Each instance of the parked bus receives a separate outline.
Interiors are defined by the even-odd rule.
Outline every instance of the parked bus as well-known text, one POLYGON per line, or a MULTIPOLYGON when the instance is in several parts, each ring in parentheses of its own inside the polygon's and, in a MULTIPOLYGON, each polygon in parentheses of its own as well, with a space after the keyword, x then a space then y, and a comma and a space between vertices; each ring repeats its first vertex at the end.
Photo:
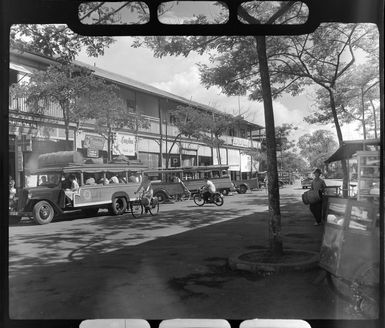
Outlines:
POLYGON ((42 155, 39 159, 39 168, 31 173, 37 176, 37 186, 22 189, 18 192, 15 203, 14 208, 9 210, 12 218, 32 217, 37 224, 47 224, 63 213, 79 209, 87 216, 96 215, 100 208, 106 208, 116 215, 123 214, 130 205, 130 201, 137 200, 137 195, 134 194, 140 184, 140 173, 145 167, 139 164, 131 165, 127 163, 95 164, 85 164, 80 153, 67 151, 42 155), (76 180, 77 190, 71 190, 71 180, 76 180))
POLYGON ((228 166, 220 165, 211 165, 207 166, 199 166, 183 167, 183 176, 182 180, 190 191, 190 192, 194 193, 198 192, 201 187, 205 184, 205 178, 209 179, 213 182, 216 187, 217 191, 223 194, 223 195, 227 195, 231 192, 235 190, 228 171, 228 166))
POLYGON ((162 203, 170 199, 180 199, 184 195, 190 193, 190 192, 182 180, 183 173, 183 169, 154 169, 150 170, 146 170, 145 172, 149 177, 152 182, 153 193, 154 197, 157 197, 159 202, 162 203))
POLYGON ((215 184, 217 190, 223 194, 226 195, 235 190, 228 173, 228 166, 216 165, 211 165, 209 166, 194 166, 165 169, 161 169, 147 170, 145 171, 149 176, 152 181, 154 195, 158 198, 159 202, 163 202, 169 199, 174 198, 174 199, 179 195, 185 193, 185 187, 192 194, 197 193, 202 186, 205 185, 205 176, 215 184))

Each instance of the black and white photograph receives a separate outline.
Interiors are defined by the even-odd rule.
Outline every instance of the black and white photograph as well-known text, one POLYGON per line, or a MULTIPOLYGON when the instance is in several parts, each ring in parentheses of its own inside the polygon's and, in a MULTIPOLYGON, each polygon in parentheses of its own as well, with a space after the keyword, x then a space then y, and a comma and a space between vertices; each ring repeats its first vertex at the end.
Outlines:
MULTIPOLYGON (((79 320, 81 328, 149 328, 148 320, 162 320, 161 328, 231 328, 227 320, 242 321, 241 328, 310 327, 313 320, 364 322, 375 328, 383 317, 384 204, 383 105, 383 20, 358 19, 324 20, 305 34, 301 28, 312 21, 314 7, 311 1, 238 1, 235 15, 226 1, 165 1, 156 6, 157 22, 182 33, 154 34, 80 34, 64 21, 13 22, 9 27, 7 104, 8 152, 3 167, 7 168, 2 184, 8 196, 8 219, 2 218, 7 233, 6 294, 9 320, 79 320), (234 19, 246 27, 281 28, 285 33, 204 34, 204 27, 221 26, 234 19), (185 26, 202 28, 202 34, 184 35, 185 26)), ((77 19, 84 28, 146 27, 155 11, 146 1, 78 2, 77 19)), ((383 6, 383 0, 370 2, 383 6)))

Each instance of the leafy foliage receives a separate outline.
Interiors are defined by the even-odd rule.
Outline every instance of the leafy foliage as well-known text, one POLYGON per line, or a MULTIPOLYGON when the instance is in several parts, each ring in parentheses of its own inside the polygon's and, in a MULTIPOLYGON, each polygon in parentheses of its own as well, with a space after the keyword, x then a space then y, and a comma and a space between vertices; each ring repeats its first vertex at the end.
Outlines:
POLYGON ((324 169, 325 165, 324 161, 334 152, 335 152, 338 147, 334 137, 330 131, 326 130, 318 130, 310 134, 306 134, 300 137, 297 145, 300 150, 300 153, 308 162, 311 168, 319 168, 324 169))
POLYGON ((31 75, 29 81, 22 84, 16 84, 10 87, 10 92, 11 96, 17 98, 25 98, 31 112, 39 115, 40 117, 46 113, 48 105, 51 103, 59 105, 65 125, 66 133, 66 139, 68 144, 68 135, 71 122, 75 122, 80 123, 80 120, 87 117, 92 110, 91 104, 83 101, 91 91, 93 87, 97 82, 96 78, 92 75, 90 70, 70 64, 63 64, 57 63, 48 67, 46 71, 38 71, 31 75))
POLYGON ((63 63, 68 63, 74 60, 77 55, 84 49, 88 56, 96 57, 104 54, 104 49, 114 42, 113 38, 109 37, 103 37, 83 36, 75 33, 65 25, 45 24, 46 25, 32 24, 17 24, 12 26, 10 33, 10 47, 22 51, 26 51, 38 54, 55 59, 63 63))
POLYGON ((112 156, 111 152, 114 142, 114 137, 117 131, 126 128, 133 130, 137 133, 139 128, 143 128, 147 129, 150 125, 149 121, 141 116, 140 113, 133 112, 129 112, 127 105, 119 95, 120 90, 118 86, 110 84, 102 80, 97 80, 87 98, 82 98, 83 102, 88 104, 92 110, 88 114, 87 118, 93 120, 95 124, 95 128, 96 132, 103 136, 108 142, 108 157, 111 161, 112 156))
MULTIPOLYGON (((212 112, 204 111, 191 106, 184 106, 180 105, 169 114, 173 117, 173 124, 178 128, 179 132, 177 136, 175 137, 172 145, 169 151, 170 153, 177 140, 183 136, 200 140, 210 146, 218 149, 224 142, 221 137, 229 128, 239 120, 243 118, 239 117, 234 117, 231 115, 225 115, 223 114, 219 115, 212 112)), ((217 161, 221 162, 220 157, 217 161)), ((220 152, 218 152, 218 156, 220 156, 220 152)))

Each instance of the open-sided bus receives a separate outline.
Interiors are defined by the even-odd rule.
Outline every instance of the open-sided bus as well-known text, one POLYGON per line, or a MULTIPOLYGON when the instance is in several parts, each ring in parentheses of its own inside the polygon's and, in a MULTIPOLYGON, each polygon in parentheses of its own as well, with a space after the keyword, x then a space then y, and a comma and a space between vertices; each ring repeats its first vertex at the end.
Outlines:
POLYGON ((154 194, 158 199, 161 202, 184 193, 185 186, 192 194, 197 192, 205 183, 205 177, 209 178, 214 184, 217 190, 226 196, 229 192, 235 190, 228 173, 228 166, 218 165, 210 165, 208 166, 194 166, 165 169, 157 169, 145 171, 149 176, 152 181, 152 185, 154 194))
POLYGON ((157 197, 159 202, 162 203, 170 199, 176 199, 185 193, 187 188, 184 183, 181 179, 183 175, 183 169, 151 169, 144 172, 149 176, 149 178, 152 182, 153 193, 154 197, 157 197))
POLYGON ((48 224, 60 214, 78 209, 82 210, 86 216, 96 214, 100 208, 106 208, 116 215, 124 214, 131 201, 138 199, 134 193, 140 184, 139 176, 144 167, 138 164, 131 165, 127 163, 95 164, 86 164, 72 152, 60 152, 43 155, 47 158, 39 163, 39 168, 31 173, 37 176, 37 186, 24 188, 18 192, 14 208, 9 210, 12 218, 32 217, 37 224, 48 224), (79 188, 71 194, 71 199, 68 195, 71 187, 70 177, 76 178, 79 188))

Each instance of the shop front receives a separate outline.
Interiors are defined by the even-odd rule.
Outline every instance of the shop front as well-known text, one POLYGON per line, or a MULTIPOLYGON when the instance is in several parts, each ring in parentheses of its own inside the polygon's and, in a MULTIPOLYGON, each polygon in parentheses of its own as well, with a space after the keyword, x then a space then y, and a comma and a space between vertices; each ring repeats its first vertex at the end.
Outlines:
POLYGON ((357 175, 356 190, 351 190, 347 193, 336 195, 325 195, 323 201, 325 224, 324 234, 320 254, 320 266, 326 270, 337 283, 343 283, 355 295, 351 295, 357 302, 356 306, 370 308, 372 312, 378 304, 379 265, 380 261, 380 191, 380 174, 381 164, 378 140, 358 142, 347 142, 328 159, 325 163, 342 160, 355 160, 357 164, 357 175))
POLYGON ((9 175, 15 182, 16 188, 20 188, 29 184, 28 177, 28 173, 37 167, 37 159, 39 155, 50 152, 54 152, 66 150, 73 147, 74 131, 70 129, 69 138, 69 143, 66 142, 64 128, 60 128, 55 126, 41 126, 34 124, 16 122, 9 125, 9 175))

